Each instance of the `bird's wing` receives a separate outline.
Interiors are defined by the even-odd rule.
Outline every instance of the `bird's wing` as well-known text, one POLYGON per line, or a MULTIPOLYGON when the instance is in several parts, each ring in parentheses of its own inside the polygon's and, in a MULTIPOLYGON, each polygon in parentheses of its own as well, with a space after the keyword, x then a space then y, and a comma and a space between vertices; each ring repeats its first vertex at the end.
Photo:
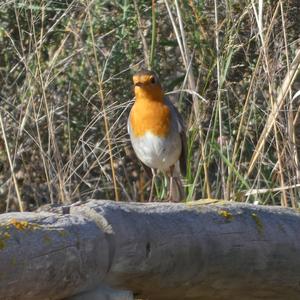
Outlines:
MULTIPOLYGON (((139 160, 143 167, 143 168, 150 179, 151 177, 152 179, 153 174, 152 173, 151 168, 146 165, 140 160, 139 160)), ((131 110, 130 112, 127 123, 127 130, 130 136, 131 136, 131 131, 130 118, 131 110)))
POLYGON ((130 111, 127 122, 127 129, 129 136, 131 134, 131 130, 130 121, 131 109, 130 111))
POLYGON ((179 133, 181 138, 182 148, 181 154, 180 157, 180 169, 183 176, 186 176, 187 170, 187 140, 185 127, 184 122, 181 115, 177 109, 169 99, 168 97, 164 97, 166 98, 164 99, 166 104, 171 110, 176 117, 177 124, 179 133))

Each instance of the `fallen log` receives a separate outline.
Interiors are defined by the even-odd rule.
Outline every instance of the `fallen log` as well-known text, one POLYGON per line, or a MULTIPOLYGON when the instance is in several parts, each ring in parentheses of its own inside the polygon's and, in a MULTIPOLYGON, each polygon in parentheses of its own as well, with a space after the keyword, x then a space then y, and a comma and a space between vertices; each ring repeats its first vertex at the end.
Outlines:
POLYGON ((214 299, 298 299, 300 290, 300 214, 295 210, 285 208, 260 206, 230 202, 215 202, 201 205, 201 201, 184 204, 162 203, 120 203, 109 201, 93 200, 84 204, 56 209, 54 213, 46 212, 9 213, 0 215, 0 299, 8 300, 63 299, 96 288, 101 285, 132 291, 138 298, 151 299, 214 299))

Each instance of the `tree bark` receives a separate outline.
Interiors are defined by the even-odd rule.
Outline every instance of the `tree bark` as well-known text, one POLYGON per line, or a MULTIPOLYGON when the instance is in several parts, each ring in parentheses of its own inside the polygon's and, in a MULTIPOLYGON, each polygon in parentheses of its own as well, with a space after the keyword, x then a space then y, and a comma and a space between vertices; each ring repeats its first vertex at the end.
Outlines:
POLYGON ((297 211, 286 208, 259 206, 230 202, 214 201, 204 204, 200 201, 184 204, 162 203, 120 203, 109 201, 93 200, 84 204, 55 209, 55 213, 46 212, 28 213, 10 213, 0 215, 0 299, 10 300, 61 299, 98 287, 99 284, 131 291, 140 298, 160 300, 167 299, 215 299, 299 299, 300 292, 300 215, 297 211))

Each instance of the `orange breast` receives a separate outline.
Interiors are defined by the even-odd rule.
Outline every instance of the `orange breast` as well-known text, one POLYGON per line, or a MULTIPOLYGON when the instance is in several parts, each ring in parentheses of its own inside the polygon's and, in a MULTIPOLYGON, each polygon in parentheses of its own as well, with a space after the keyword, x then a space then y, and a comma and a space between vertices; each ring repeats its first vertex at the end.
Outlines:
POLYGON ((135 136, 139 137, 144 135, 148 131, 155 135, 160 137, 164 137, 168 135, 170 128, 171 119, 171 115, 169 107, 163 102, 159 101, 154 101, 143 99, 139 99, 133 106, 130 115, 130 121, 131 127, 135 136))

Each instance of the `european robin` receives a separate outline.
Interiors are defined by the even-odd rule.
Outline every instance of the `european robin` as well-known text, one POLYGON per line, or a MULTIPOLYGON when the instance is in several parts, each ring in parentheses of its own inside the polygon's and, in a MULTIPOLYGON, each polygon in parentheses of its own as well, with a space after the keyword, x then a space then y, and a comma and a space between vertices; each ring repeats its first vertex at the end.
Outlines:
POLYGON ((186 168, 187 144, 183 120, 180 114, 176 108, 164 93, 163 89, 155 72, 147 70, 141 70, 133 76, 135 98, 135 102, 131 109, 128 121, 128 130, 133 148, 137 156, 141 161, 147 173, 152 175, 152 181, 149 201, 151 201, 153 193, 155 174, 155 170, 163 171, 170 179, 168 200, 176 202, 183 200, 184 195, 181 181, 178 175, 178 164, 182 175, 186 176, 186 168))

